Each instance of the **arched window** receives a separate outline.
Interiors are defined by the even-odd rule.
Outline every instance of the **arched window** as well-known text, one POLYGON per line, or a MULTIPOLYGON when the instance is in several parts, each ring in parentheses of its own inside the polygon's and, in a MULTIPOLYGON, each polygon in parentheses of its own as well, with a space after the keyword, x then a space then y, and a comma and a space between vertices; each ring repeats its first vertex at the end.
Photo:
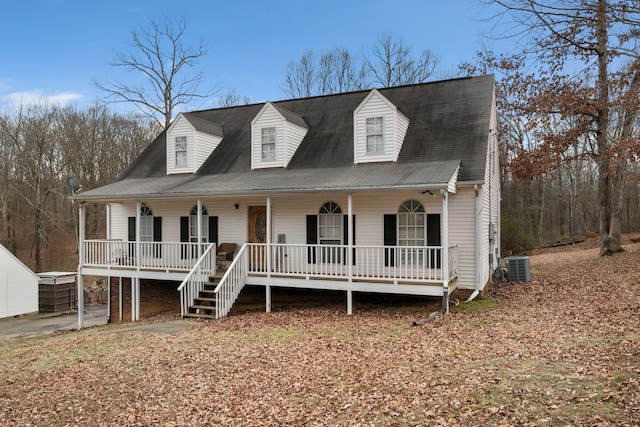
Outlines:
MULTIPOLYGON (((198 206, 196 205, 191 208, 189 215, 189 242, 198 242, 198 206)), ((207 209, 203 205, 202 208, 201 233, 202 238, 202 242, 207 242, 209 234, 208 225, 209 227, 209 221, 207 209)))
POLYGON ((426 230, 425 211, 424 207, 420 202, 413 200, 408 200, 401 204, 398 213, 398 246, 425 246, 426 230))
POLYGON ((142 203, 140 210, 141 219, 140 226, 140 241, 145 242, 153 242, 153 215, 152 211, 146 204, 142 203))
POLYGON ((339 205, 333 202, 326 202, 320 209, 318 216, 318 221, 319 243, 322 244, 338 245, 342 244, 342 238, 343 234, 342 227, 343 227, 342 222, 343 218, 341 209, 339 205))

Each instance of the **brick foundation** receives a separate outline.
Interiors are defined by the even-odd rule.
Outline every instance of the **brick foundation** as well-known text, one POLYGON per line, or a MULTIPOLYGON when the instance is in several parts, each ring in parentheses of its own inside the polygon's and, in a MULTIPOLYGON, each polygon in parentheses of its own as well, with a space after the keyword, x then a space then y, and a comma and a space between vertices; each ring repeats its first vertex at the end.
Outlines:
MULTIPOLYGON (((148 280, 142 279, 140 282, 140 318, 152 317, 157 314, 171 312, 176 313, 180 313, 180 295, 177 289, 180 283, 172 281, 148 280)), ((117 323, 121 321, 120 316, 120 303, 119 284, 120 278, 116 277, 112 277, 110 282, 111 296, 110 322, 117 323)), ((122 321, 131 321, 131 278, 122 278, 122 321)))

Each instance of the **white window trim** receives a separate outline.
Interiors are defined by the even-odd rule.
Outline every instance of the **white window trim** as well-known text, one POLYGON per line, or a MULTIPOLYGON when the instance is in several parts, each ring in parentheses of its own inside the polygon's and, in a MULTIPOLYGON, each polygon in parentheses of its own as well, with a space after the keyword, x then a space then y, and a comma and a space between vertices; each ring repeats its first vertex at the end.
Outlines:
POLYGON ((379 155, 385 153, 385 149, 384 120, 384 116, 378 116, 374 117, 369 117, 365 118, 365 151, 367 155, 379 155), (369 140, 371 136, 374 141, 372 150, 369 140), (378 147, 379 143, 381 147, 378 147))
POLYGON ((188 140, 187 136, 182 135, 174 137, 174 152, 175 160, 174 164, 176 168, 184 168, 188 167, 188 140), (184 157, 177 155, 180 153, 184 153, 184 157), (179 143, 180 145, 184 144, 184 148, 180 147, 179 150, 179 143), (183 159, 184 161, 180 163, 179 159, 183 159))
POLYGON ((261 151, 261 160, 265 162, 272 162, 277 160, 277 156, 276 152, 277 148, 276 140, 277 142, 276 127, 273 126, 261 128, 261 143, 260 147, 261 151), (274 148, 271 150, 265 151, 265 146, 271 146, 274 148))

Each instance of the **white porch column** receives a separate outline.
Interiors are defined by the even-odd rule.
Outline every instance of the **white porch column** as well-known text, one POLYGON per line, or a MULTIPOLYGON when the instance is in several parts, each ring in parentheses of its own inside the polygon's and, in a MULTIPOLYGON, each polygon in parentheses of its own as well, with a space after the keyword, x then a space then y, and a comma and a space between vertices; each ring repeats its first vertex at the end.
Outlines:
POLYGON ((136 297, 136 291, 135 293, 136 285, 135 287, 136 278, 132 277, 131 278, 130 288, 131 300, 131 321, 135 321, 136 319, 136 304, 135 302, 137 298, 136 297))
POLYGON ((197 232, 198 248, 198 252, 199 256, 203 253, 201 249, 202 242, 203 238, 202 233, 202 203, 200 199, 198 199, 197 202, 197 232))
POLYGON ((85 204, 80 202, 79 209, 78 232, 78 251, 79 261, 77 275, 77 303, 78 325, 78 329, 82 329, 84 326, 84 294, 83 271, 83 267, 85 255, 84 251, 85 231, 85 204))
POLYGON ((448 193, 446 189, 441 189, 441 193, 443 197, 442 207, 443 215, 442 222, 443 220, 442 246, 443 244, 442 255, 442 270, 444 299, 446 300, 446 309, 445 314, 449 312, 448 300, 449 272, 449 240, 448 231, 449 227, 448 214, 448 193))
POLYGON ((348 194, 348 207, 347 224, 348 230, 347 255, 346 260, 347 258, 348 285, 347 296, 347 314, 351 316, 353 311, 352 296, 352 291, 351 287, 353 271, 353 217, 352 194, 348 194))
POLYGON ((136 263, 136 267, 138 271, 140 270, 141 260, 141 247, 140 243, 141 231, 141 212, 142 202, 138 200, 136 204, 136 212, 135 235, 135 243, 136 251, 135 255, 136 263))
POLYGON ((266 265, 267 271, 266 296, 266 312, 271 312, 271 290, 270 286, 271 266, 271 235, 272 231, 271 226, 272 217, 271 212, 271 199, 268 195, 266 202, 266 232, 266 265))
MULTIPOLYGON (((110 240, 112 235, 111 230, 111 206, 108 202, 105 206, 106 224, 106 236, 107 240, 110 240)), ((111 277, 109 274, 107 277, 107 313, 108 321, 110 321, 111 311, 111 277)), ((107 246, 110 247, 110 245, 107 246)))
POLYGON ((106 204, 105 208, 106 212, 106 237, 108 240, 112 238, 111 235, 112 235, 111 230, 111 206, 110 204, 106 204))

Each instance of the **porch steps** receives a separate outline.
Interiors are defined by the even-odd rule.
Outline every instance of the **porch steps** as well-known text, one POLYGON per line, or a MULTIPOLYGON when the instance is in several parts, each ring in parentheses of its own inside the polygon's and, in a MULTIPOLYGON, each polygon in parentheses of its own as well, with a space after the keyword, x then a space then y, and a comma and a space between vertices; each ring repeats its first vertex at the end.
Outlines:
POLYGON ((194 303, 188 307, 187 313, 184 314, 184 317, 198 318, 215 319, 216 317, 216 296, 214 291, 220 279, 219 277, 210 277, 209 282, 204 285, 204 289, 200 290, 198 297, 194 298, 194 303))

